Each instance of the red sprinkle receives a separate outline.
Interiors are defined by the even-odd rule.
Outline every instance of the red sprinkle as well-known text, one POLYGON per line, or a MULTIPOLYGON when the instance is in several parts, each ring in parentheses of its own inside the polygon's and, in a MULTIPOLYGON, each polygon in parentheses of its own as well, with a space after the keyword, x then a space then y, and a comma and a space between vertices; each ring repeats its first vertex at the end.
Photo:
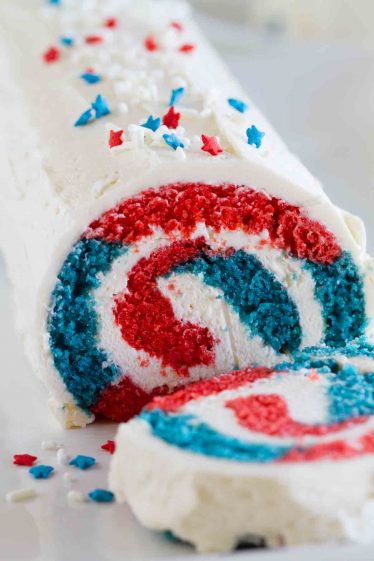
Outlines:
POLYGON ((186 43, 187 44, 182 45, 178 50, 183 53, 189 53, 193 51, 196 47, 195 45, 186 43))
POLYGON ((13 464, 23 466, 32 466, 33 464, 37 459, 37 457, 29 454, 14 454, 13 459, 13 464))
POLYGON ((154 38, 155 37, 149 36, 147 37, 146 37, 144 41, 144 45, 147 50, 151 52, 158 50, 159 47, 157 43, 154 38))
POLYGON ((162 120, 163 124, 169 128, 174 129, 178 127, 179 122, 181 115, 181 113, 175 112, 174 106, 171 106, 167 113, 163 116, 162 120))
POLYGON ((172 21, 169 25, 178 31, 181 32, 184 30, 183 26, 180 22, 176 21, 172 21))
POLYGON ((85 42, 88 44, 97 44, 103 42, 103 38, 101 36, 97 35, 89 35, 85 37, 85 42))
POLYGON ((116 146, 119 146, 123 144, 122 136, 123 134, 123 130, 116 131, 110 130, 109 139, 108 143, 110 148, 112 148, 116 146))
POLYGON ((212 136, 212 137, 207 136, 203 134, 202 136, 202 140, 203 144, 201 148, 201 150, 207 152, 213 156, 215 156, 223 152, 223 150, 219 145, 216 137, 212 136))
POLYGON ((86 73, 94 73, 94 68, 92 67, 87 67, 85 70, 86 73))
POLYGON ((102 449, 112 454, 115 452, 116 446, 115 441, 111 440, 107 440, 107 442, 101 445, 101 449, 102 449))
POLYGON ((105 19, 104 25, 105 27, 110 28, 112 29, 117 27, 118 25, 118 21, 116 18, 112 17, 105 19))
POLYGON ((57 48, 52 46, 44 52, 43 57, 44 61, 49 64, 50 63, 56 62, 60 57, 60 52, 57 48))

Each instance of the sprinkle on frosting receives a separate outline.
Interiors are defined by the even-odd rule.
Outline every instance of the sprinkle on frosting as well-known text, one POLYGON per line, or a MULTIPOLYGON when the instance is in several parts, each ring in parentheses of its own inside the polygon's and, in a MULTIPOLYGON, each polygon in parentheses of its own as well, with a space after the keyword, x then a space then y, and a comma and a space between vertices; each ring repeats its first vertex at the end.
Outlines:
POLYGON ((102 489, 96 489, 87 494, 92 501, 102 503, 110 503, 114 501, 114 495, 112 492, 102 489))
POLYGON ((60 6, 61 4, 61 0, 47 0, 48 4, 56 6, 60 6))
POLYGON ((163 124, 169 128, 170 129, 175 129, 178 127, 180 118, 181 117, 181 113, 176 112, 173 105, 169 108, 169 109, 167 113, 163 116, 162 120, 163 124))
POLYGON ((111 440, 107 440, 107 442, 101 445, 101 449, 102 449, 112 454, 115 452, 116 446, 115 441, 111 440))
POLYGON ((100 94, 96 97, 96 99, 91 105, 95 112, 95 116, 97 120, 98 119, 111 113, 107 102, 104 97, 100 94))
POLYGON ((159 47, 156 41, 153 36, 147 36, 144 41, 144 46, 148 51, 153 52, 157 50, 158 50, 159 47))
POLYGON ((122 134, 123 136, 123 130, 121 129, 117 131, 111 130, 110 130, 108 143, 110 148, 111 148, 122 145, 123 143, 122 134))
POLYGON ((38 495, 37 494, 35 490, 30 488, 23 488, 25 489, 20 489, 12 491, 6 494, 6 501, 12 503, 16 502, 20 502, 34 498, 38 495))
POLYGON ((202 137, 203 146, 202 144, 201 150, 206 152, 214 156, 218 155, 218 154, 223 152, 223 150, 219 145, 217 137, 213 136, 207 136, 203 134, 202 133, 202 137))
POLYGON ((93 72, 85 72, 80 75, 80 78, 84 80, 86 83, 91 84, 95 84, 101 81, 101 76, 93 72))
POLYGON ((59 40, 61 45, 65 46, 66 47, 70 47, 74 45, 74 40, 72 37, 68 36, 61 36, 59 40))
POLYGON ((166 144, 175 150, 180 147, 180 148, 184 148, 184 145, 182 141, 173 133, 170 134, 165 134, 164 133, 163 138, 166 144))
POLYGON ((195 50, 195 46, 196 45, 187 43, 180 46, 178 50, 183 53, 189 53, 195 50))
POLYGON ((91 108, 82 113, 75 123, 74 126, 77 127, 84 126, 88 124, 92 119, 93 115, 93 112, 91 108))
POLYGON ((248 105, 244 102, 241 100, 233 98, 229 98, 228 101, 229 105, 237 111, 241 113, 243 113, 248 110, 248 105))
POLYGON ((248 140, 248 144, 250 145, 254 145, 257 149, 261 147, 263 137, 265 136, 265 132, 261 132, 255 125, 252 125, 252 126, 248 128, 246 132, 248 140))
POLYGON ((38 465, 30 468, 29 471, 30 475, 35 479, 47 479, 53 473, 54 469, 52 466, 46 465, 38 465))
POLYGON ((58 48, 52 46, 46 50, 43 55, 43 60, 48 64, 53 63, 59 60, 60 56, 60 52, 58 48))
POLYGON ((32 466, 33 463, 37 460, 37 456, 35 456, 28 454, 14 454, 13 459, 13 464, 23 466, 32 466))
POLYGON ((172 21, 170 24, 171 27, 175 29, 175 30, 179 32, 183 32, 183 26, 180 22, 176 21, 172 21))
POLYGON ((82 470, 86 470, 86 469, 90 468, 96 464, 96 459, 92 457, 83 455, 78 455, 70 461, 69 464, 70 465, 74 466, 82 470))
POLYGON ((102 36, 98 35, 89 35, 85 37, 85 40, 86 44, 92 45, 102 43, 103 41, 103 40, 102 36))
POLYGON ((118 22, 117 18, 113 17, 110 17, 106 19, 104 23, 104 26, 110 29, 116 28, 118 26, 118 22))
POLYGON ((169 104, 169 106, 175 106, 181 99, 185 93, 185 89, 184 87, 180 87, 172 90, 170 99, 169 104))
POLYGON ((151 130, 154 132, 160 127, 161 123, 161 119, 157 117, 152 117, 154 116, 150 115, 147 120, 146 122, 141 125, 143 127, 151 130))

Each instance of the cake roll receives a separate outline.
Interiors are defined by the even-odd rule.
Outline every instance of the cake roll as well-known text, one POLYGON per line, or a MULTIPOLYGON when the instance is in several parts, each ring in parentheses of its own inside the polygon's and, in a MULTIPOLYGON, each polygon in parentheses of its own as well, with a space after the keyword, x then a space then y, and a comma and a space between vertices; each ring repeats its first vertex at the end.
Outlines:
POLYGON ((175 537, 192 544, 201 552, 228 551, 238 546, 254 544, 272 547, 282 545, 330 541, 360 543, 372 542, 374 524, 373 482, 374 457, 374 372, 362 374, 351 365, 346 365, 337 372, 303 369, 296 370, 246 369, 195 383, 168 396, 157 397, 148 404, 139 416, 119 426, 110 474, 110 485, 119 501, 126 500, 138 519, 148 528, 162 532, 171 532, 175 537))
POLYGON ((289 151, 268 122, 249 100, 196 26, 186 5, 177 1, 124 0, 3 0, 0 5, 0 67, 2 74, 0 93, 1 150, 0 238, 14 292, 17 325, 33 367, 49 388, 51 406, 65 426, 83 426, 98 416, 124 421, 136 413, 154 396, 167 393, 195 381, 254 364, 270 367, 292 360, 302 349, 324 345, 337 349, 359 337, 371 336, 373 328, 373 263, 366 253, 365 229, 359 219, 333 205, 320 184, 289 151))

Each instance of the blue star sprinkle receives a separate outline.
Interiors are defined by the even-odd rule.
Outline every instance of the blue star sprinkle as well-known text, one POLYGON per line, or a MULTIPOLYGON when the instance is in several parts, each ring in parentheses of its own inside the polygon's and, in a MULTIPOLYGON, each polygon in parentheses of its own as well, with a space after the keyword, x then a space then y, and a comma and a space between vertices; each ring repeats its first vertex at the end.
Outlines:
POLYGON ((85 72, 80 75, 80 78, 87 82, 89 84, 95 84, 101 81, 101 76, 97 74, 89 72, 85 72))
POLYGON ((251 127, 247 129, 246 133, 248 138, 248 144, 256 146, 257 150, 261 146, 263 137, 265 136, 265 132, 261 132, 261 131, 257 129, 255 125, 252 125, 251 127))
POLYGON ((62 46, 70 47, 74 45, 74 40, 72 37, 66 36, 62 36, 64 37, 60 37, 59 42, 60 40, 60 44, 64 45, 62 46))
POLYGON ((93 501, 101 503, 109 503, 114 501, 114 495, 112 492, 102 489, 96 489, 88 493, 89 498, 93 501))
POLYGON ((150 115, 147 120, 146 122, 141 125, 142 127, 147 128, 153 131, 154 132, 160 127, 161 123, 161 119, 159 118, 154 118, 152 117, 154 116, 150 115))
POLYGON ((61 0, 48 0, 48 2, 50 5, 54 5, 57 6, 61 5, 61 0))
POLYGON ((179 147, 184 149, 184 145, 182 141, 173 133, 169 134, 165 134, 164 133, 163 138, 166 144, 175 150, 179 147))
POLYGON ((180 100, 183 96, 185 92, 185 88, 184 87, 180 87, 180 88, 173 89, 171 95, 170 99, 169 106, 175 106, 180 100))
POLYGON ((76 127, 84 126, 88 124, 91 120, 93 115, 91 114, 93 113, 91 108, 84 112, 83 112, 74 125, 76 127))
POLYGON ((34 479, 47 479, 54 470, 55 469, 51 466, 45 465, 36 465, 38 466, 34 466, 29 469, 29 473, 31 474, 34 479))
POLYGON ((229 105, 239 112, 242 113, 243 113, 248 109, 248 105, 244 102, 238 99, 232 98, 230 98, 226 101, 228 101, 229 105))
POLYGON ((82 455, 78 455, 70 461, 69 464, 70 465, 74 466, 82 470, 88 469, 96 464, 96 459, 92 457, 82 455))
POLYGON ((98 119, 106 115, 110 114, 110 110, 108 105, 106 101, 100 93, 96 98, 96 99, 91 105, 95 112, 96 119, 98 119))

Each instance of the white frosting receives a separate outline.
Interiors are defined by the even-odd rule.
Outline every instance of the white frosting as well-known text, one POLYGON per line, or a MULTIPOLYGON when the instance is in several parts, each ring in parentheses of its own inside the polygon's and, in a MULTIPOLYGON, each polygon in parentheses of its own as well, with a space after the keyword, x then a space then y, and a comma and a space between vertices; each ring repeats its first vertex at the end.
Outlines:
MULTIPOLYGON (((86 424, 91 418, 73 412, 71 399, 53 368, 46 335, 45 322, 51 292, 59 269, 70 248, 91 221, 123 199, 150 187, 157 187, 173 182, 198 181, 212 183, 228 182, 250 186, 303 207, 305 214, 322 222, 337 238, 342 247, 350 251, 365 277, 368 318, 374 317, 372 262, 365 254, 365 238, 361 222, 331 204, 320 185, 288 150, 266 120, 247 98, 192 22, 185 6, 176 2, 140 0, 134 2, 117 0, 81 2, 65 0, 62 8, 41 8, 40 0, 3 0, 0 4, 0 66, 2 81, 0 96, 0 121, 6 133, 0 140, 0 241, 14 288, 17 318, 27 352, 37 373, 46 381, 60 412, 68 424, 86 424), (178 105, 182 118, 176 134, 186 145, 175 152, 163 142, 164 126, 154 133, 138 126, 151 114, 160 117, 167 111, 171 88, 186 87, 186 94, 178 105), (106 97, 112 114, 79 129, 72 126, 99 93, 106 97), (41 54, 62 35, 75 38, 75 46, 68 48, 60 47, 61 61, 46 66, 41 54), (217 157, 201 152, 201 133, 218 136, 224 152, 217 157), (245 130, 253 124, 266 135, 259 150, 247 144, 245 130), (124 145, 110 150, 108 146, 108 129, 124 129, 124 145), (104 78, 96 85, 87 85, 78 77, 90 65, 104 78), (249 109, 243 116, 228 105, 227 97, 237 97, 248 102, 249 109), (143 40, 152 34, 162 50, 151 53, 145 50, 143 40), (105 40, 101 45, 86 45, 83 38, 90 34, 101 34, 105 40), (118 17, 119 29, 103 28, 104 18, 118 17), (181 54, 177 48, 186 43, 197 45, 194 53, 181 54), (180 20, 186 30, 181 33, 169 26, 171 20, 180 20)), ((306 327, 312 322, 311 340, 318 340, 320 329, 318 309, 307 298, 304 303, 299 299, 297 303, 306 327)), ((243 351, 241 327, 226 308, 223 316, 232 324, 235 363, 245 365, 247 354, 243 351)), ((307 295, 310 288, 305 275, 301 288, 307 295)), ((223 367, 232 359, 223 352, 220 360, 223 367)), ((262 353, 260 343, 256 342, 258 355, 262 353)), ((111 341, 118 356, 117 341, 111 341)))

